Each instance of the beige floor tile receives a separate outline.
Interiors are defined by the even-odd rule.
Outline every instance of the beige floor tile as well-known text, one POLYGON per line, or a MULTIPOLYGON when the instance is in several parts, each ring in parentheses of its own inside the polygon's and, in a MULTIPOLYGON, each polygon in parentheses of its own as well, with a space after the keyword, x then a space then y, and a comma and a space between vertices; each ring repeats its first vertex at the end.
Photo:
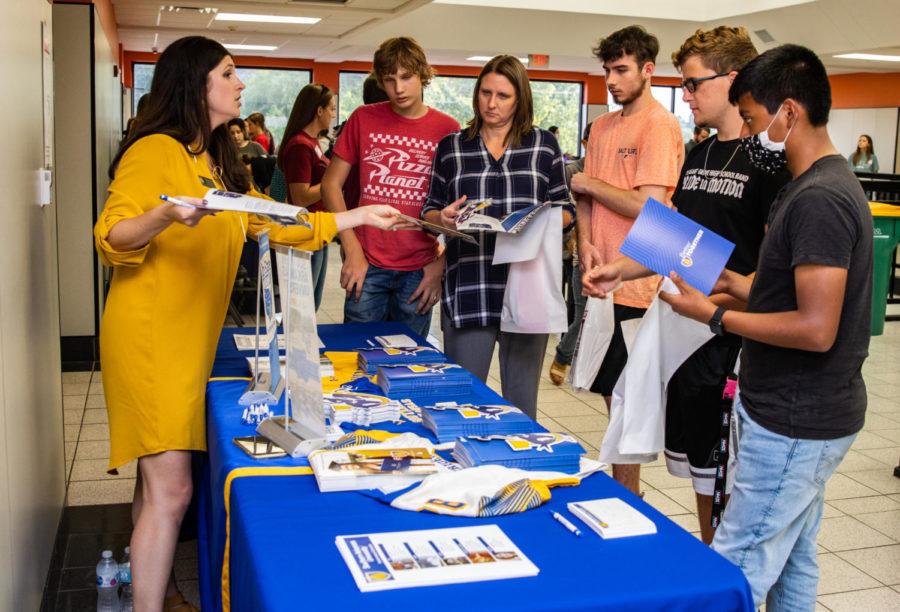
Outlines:
POLYGON ((880 462, 887 466, 893 467, 898 465, 900 462, 900 446, 892 446, 883 448, 859 450, 859 452, 880 462))
POLYGON ((857 471, 878 469, 883 467, 883 463, 865 454, 861 451, 851 449, 847 454, 836 470, 841 473, 848 473, 857 471))
POLYGON ((670 474, 665 466, 658 466, 654 467, 642 467, 640 476, 641 480, 646 482, 656 489, 665 490, 672 488, 688 488, 692 487, 690 479, 679 478, 670 474))
POLYGON ((101 381, 91 381, 88 393, 90 395, 103 395, 103 389, 101 381))
POLYGON ((867 384, 867 393, 870 395, 874 395, 891 400, 896 400, 896 398, 900 397, 900 385, 896 384, 879 383, 875 383, 870 385, 867 384))
POLYGON ((549 431, 557 433, 569 433, 562 426, 553 419, 548 417, 544 417, 538 416, 537 422, 542 426, 549 431))
POLYGON ((134 479, 119 479, 115 480, 71 482, 68 489, 68 505, 75 506, 101 504, 128 503, 132 501, 134 489, 134 479))
POLYGON ((109 440, 109 425, 102 423, 95 423, 93 424, 83 424, 81 428, 80 441, 109 440))
POLYGON ((854 498, 830 501, 826 505, 834 506, 846 514, 853 516, 857 516, 864 513, 881 512, 896 510, 900 510, 900 502, 896 501, 885 495, 879 495, 868 497, 854 498))
POLYGON ((830 501, 836 499, 843 499, 876 495, 878 492, 841 473, 835 473, 828 481, 826 485, 825 500, 830 501))
POLYGON ((102 408, 106 409, 106 403, 104 395, 88 395, 85 404, 85 409, 102 408))
POLYGON ((894 545, 867 549, 842 552, 838 555, 882 583, 888 585, 900 585, 900 545, 894 545))
POLYGON ((87 395, 82 394, 78 395, 63 395, 63 409, 68 410, 75 409, 80 410, 84 409, 87 395))
POLYGON ((869 470, 854 472, 847 474, 850 478, 880 493, 887 494, 900 493, 900 478, 895 477, 891 468, 874 470, 869 470))
POLYGON ((572 394, 561 388, 557 387, 550 389, 538 390, 538 403, 539 405, 545 402, 554 403, 568 402, 574 400, 572 394))
POLYGON ((900 593, 886 587, 826 595, 819 597, 821 603, 833 612, 895 612, 900 609, 900 593))
POLYGON ((823 518, 832 518, 838 516, 843 516, 846 514, 834 506, 825 503, 823 507, 823 518))
POLYGON ((584 442, 599 450, 601 447, 605 435, 605 431, 596 431, 592 432, 577 432, 577 437, 584 442))
POLYGON ((568 431, 581 433, 590 431, 597 432, 606 430, 609 424, 608 419, 604 416, 595 412, 591 415, 579 416, 558 416, 553 418, 568 431))
POLYGON ((600 414, 596 409, 578 400, 573 399, 569 401, 553 403, 547 402, 539 402, 538 406, 539 410, 548 416, 553 417, 592 416, 600 414))
POLYGON ((77 441, 79 438, 79 434, 81 427, 81 422, 75 422, 77 423, 67 424, 64 425, 64 439, 67 441, 77 441))
POLYGON ((687 509, 689 512, 696 513, 697 509, 696 502, 696 495, 691 485, 690 487, 668 488, 660 491, 665 495, 672 499, 681 506, 687 509))
POLYGON ((73 441, 74 442, 65 442, 64 446, 65 450, 65 457, 66 461, 73 461, 75 457, 77 446, 77 442, 73 441))
POLYGON ((76 383, 89 383, 91 379, 91 372, 77 371, 79 372, 62 372, 61 378, 63 384, 76 383))
POLYGON ((828 550, 833 552, 858 549, 879 546, 890 545, 895 543, 892 539, 878 531, 849 516, 823 519, 820 531, 818 535, 818 542, 828 550))
POLYGON ((678 515, 692 512, 693 508, 684 507, 665 494, 659 491, 645 491, 644 501, 666 516, 678 515))
POLYGON ((886 429, 896 429, 900 428, 900 422, 898 422, 897 417, 887 414, 871 413, 867 413, 865 420, 865 430, 870 431, 876 431, 886 429))
POLYGON ((108 459, 85 459, 75 461, 71 475, 71 481, 90 481, 107 480, 134 479, 136 475, 137 462, 132 462, 123 467, 118 470, 119 475, 111 475, 107 473, 108 459))
POLYGON ((79 442, 75 457, 76 461, 86 459, 109 459, 109 441, 83 441, 79 442))
POLYGON ((877 435, 893 442, 895 445, 900 444, 900 428, 889 428, 877 430, 877 435))
POLYGON ((79 409, 63 409, 63 421, 64 425, 76 425, 81 423, 83 415, 83 410, 79 409))
MULTIPOLYGON (((895 540, 896 542, 900 542, 900 509, 886 511, 861 514, 856 517, 859 521, 869 526, 874 528, 895 540)), ((900 563, 897 567, 900 568, 900 563)))
POLYGON ((104 424, 108 423, 108 414, 106 408, 94 408, 85 410, 83 417, 83 424, 104 424))
POLYGON ((176 583, 185 600, 195 607, 199 609, 201 604, 200 597, 199 580, 178 580, 176 583))
POLYGON ((819 595, 873 588, 883 586, 880 582, 834 553, 817 554, 817 560, 819 567, 819 578, 818 591, 819 595))
POLYGON ((87 395, 91 384, 87 382, 78 382, 76 383, 63 383, 62 388, 64 396, 69 395, 87 395))
POLYGON ((897 446, 897 444, 878 434, 867 431, 865 429, 859 433, 851 448, 854 450, 863 450, 879 448, 892 447, 897 446))
POLYGON ((668 518, 690 533, 695 534, 699 534, 700 528, 696 514, 683 514, 670 516, 668 518))

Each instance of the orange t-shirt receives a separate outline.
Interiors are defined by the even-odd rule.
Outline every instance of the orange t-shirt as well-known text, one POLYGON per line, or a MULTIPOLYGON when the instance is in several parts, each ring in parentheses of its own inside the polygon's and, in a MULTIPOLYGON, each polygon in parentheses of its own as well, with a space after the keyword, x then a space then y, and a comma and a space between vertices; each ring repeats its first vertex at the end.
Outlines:
MULTIPOLYGON (((684 157, 684 148, 680 126, 675 116, 655 100, 649 106, 632 115, 625 117, 618 111, 599 116, 593 123, 586 152, 584 172, 591 177, 600 179, 618 188, 630 190, 646 185, 666 186, 667 192, 665 204, 671 205, 671 196, 676 187, 684 157)), ((608 263, 620 256, 619 250, 635 219, 624 216, 608 208, 601 202, 593 199, 591 214, 591 242, 600 252, 602 263, 608 263)), ((646 309, 655 297, 659 276, 654 276, 625 282, 614 294, 614 303, 646 309)))

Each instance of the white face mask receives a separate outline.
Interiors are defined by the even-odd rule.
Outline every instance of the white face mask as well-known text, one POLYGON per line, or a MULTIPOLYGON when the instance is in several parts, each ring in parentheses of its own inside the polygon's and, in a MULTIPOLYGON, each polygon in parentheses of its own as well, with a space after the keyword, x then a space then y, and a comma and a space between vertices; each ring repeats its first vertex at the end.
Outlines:
POLYGON ((758 134, 742 139, 741 144, 751 163, 758 168, 769 174, 775 174, 784 169, 787 164, 785 152, 785 144, 792 130, 793 124, 789 129, 783 142, 773 142, 768 135, 768 131, 780 112, 781 106, 779 109, 766 129, 758 134))

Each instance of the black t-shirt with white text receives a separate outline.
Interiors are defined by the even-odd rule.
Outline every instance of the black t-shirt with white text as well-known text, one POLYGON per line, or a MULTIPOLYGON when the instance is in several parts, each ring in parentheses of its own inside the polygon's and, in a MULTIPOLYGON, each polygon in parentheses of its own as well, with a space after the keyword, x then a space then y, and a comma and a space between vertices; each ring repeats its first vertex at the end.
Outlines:
POLYGON ((837 336, 829 351, 816 352, 778 347, 744 338, 740 380, 742 402, 751 418, 766 429, 791 438, 829 440, 857 433, 863 426, 867 399, 861 369, 868 352, 871 324, 873 247, 873 222, 865 195, 843 156, 831 155, 818 160, 805 172, 782 189, 771 208, 766 235, 761 245, 759 262, 750 292, 746 312, 771 313, 792 311, 798 308, 794 275, 796 266, 807 264, 845 268, 847 276, 837 336))

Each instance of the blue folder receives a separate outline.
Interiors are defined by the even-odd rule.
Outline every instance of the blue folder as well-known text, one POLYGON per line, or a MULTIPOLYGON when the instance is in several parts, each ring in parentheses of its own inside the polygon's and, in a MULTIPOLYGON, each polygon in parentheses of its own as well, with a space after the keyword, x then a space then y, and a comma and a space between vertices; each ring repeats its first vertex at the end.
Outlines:
POLYGON ((620 252, 657 273, 666 277, 673 269, 691 286, 708 295, 718 279, 734 248, 734 244, 703 226, 652 198, 648 199, 621 246, 620 252))

